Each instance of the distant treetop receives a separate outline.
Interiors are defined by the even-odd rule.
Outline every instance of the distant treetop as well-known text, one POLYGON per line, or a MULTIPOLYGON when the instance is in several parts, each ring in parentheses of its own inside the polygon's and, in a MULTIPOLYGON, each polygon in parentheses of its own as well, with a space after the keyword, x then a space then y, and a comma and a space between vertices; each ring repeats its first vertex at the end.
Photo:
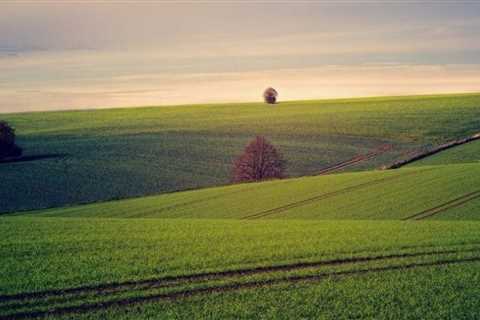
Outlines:
POLYGON ((263 96, 266 103, 273 104, 275 104, 278 96, 278 92, 273 88, 271 87, 267 87, 269 88, 265 89, 263 96))

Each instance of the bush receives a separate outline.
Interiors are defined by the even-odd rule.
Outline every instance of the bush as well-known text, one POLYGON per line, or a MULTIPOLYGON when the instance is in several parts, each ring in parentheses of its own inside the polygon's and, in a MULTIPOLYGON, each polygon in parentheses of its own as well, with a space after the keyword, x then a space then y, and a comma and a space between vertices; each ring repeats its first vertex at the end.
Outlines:
POLYGON ((0 159, 11 157, 19 157, 22 153, 22 149, 15 144, 15 131, 8 123, 4 121, 0 121, 0 159))
POLYGON ((267 141, 264 137, 258 136, 248 144, 245 149, 243 154, 234 161, 232 177, 233 182, 250 182, 278 178, 284 178, 285 168, 285 162, 282 158, 281 154, 276 150, 274 146, 267 141))

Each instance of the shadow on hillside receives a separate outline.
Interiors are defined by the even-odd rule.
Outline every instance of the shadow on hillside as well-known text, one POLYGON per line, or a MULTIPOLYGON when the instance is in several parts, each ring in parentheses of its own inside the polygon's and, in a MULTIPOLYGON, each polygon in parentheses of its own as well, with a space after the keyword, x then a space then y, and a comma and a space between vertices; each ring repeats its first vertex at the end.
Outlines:
POLYGON ((38 160, 51 159, 58 158, 62 158, 66 156, 66 154, 42 154, 40 155, 36 155, 24 156, 13 158, 0 159, 0 164, 10 163, 23 162, 33 161, 38 160))

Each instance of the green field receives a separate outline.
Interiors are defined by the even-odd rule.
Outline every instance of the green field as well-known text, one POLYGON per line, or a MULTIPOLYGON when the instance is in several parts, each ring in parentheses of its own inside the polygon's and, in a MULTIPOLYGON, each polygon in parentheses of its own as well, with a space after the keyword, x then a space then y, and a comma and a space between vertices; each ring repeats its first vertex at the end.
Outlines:
MULTIPOLYGON (((193 297, 182 303, 168 302, 158 302, 144 304, 133 311, 111 308, 78 316, 77 319, 230 319, 254 319, 260 317, 264 319, 314 319, 318 318, 329 319, 477 319, 480 297, 478 282, 480 278, 478 263, 466 263, 462 265, 456 265, 433 267, 420 270, 400 270, 386 271, 355 277, 339 279, 335 277, 327 278, 320 282, 288 283, 271 287, 227 293, 214 293, 205 296, 193 297)), ((66 315, 63 319, 70 319, 66 315)))
POLYGON ((20 145, 24 148, 26 156, 46 157, 33 161, 0 164, 0 174, 3 183, 10 187, 0 189, 0 213, 142 196, 202 187, 228 184, 232 160, 255 135, 264 135, 283 153, 288 163, 288 174, 292 177, 314 174, 324 168, 387 144, 393 145, 392 150, 371 160, 345 169, 352 170, 372 169, 391 162, 419 146, 435 144, 476 133, 478 128, 476 119, 480 118, 480 94, 398 97, 284 102, 272 107, 261 103, 210 105, 82 111, 11 114, 2 115, 2 119, 16 127, 20 145))
POLYGON ((446 208, 427 216, 436 219, 449 218, 452 214, 459 219, 480 220, 480 195, 467 196, 468 203, 461 203, 464 196, 476 192, 480 193, 480 164, 457 164, 448 165, 349 173, 247 184, 182 192, 144 198, 124 200, 65 208, 30 212, 30 216, 63 217, 154 218, 262 219, 393 219, 405 219, 422 212, 445 204, 446 208), (450 202, 458 199, 459 205, 449 206, 450 202))
POLYGON ((396 170, 371 170, 421 147, 480 132, 477 120, 480 113, 480 95, 404 97, 296 102, 283 103, 273 108, 258 104, 196 106, 8 115, 31 154, 62 153, 62 157, 0 165, 0 172, 8 188, 0 190, 2 210, 37 209, 2 214, 0 224, 0 319, 379 319, 480 319, 480 184, 479 141, 461 145, 396 170), (333 174, 169 192, 173 190, 226 184, 229 161, 251 136, 265 132, 286 153, 291 176, 309 175, 332 163, 340 162, 389 142, 395 149, 372 160, 333 174))
MULTIPOLYGON (((195 316, 208 313, 212 318, 222 318, 238 308, 248 315, 248 308, 256 308, 260 317, 265 311, 257 308, 272 306, 274 313, 278 295, 292 294, 299 299, 310 292, 321 291, 323 296, 329 294, 322 289, 326 286, 338 292, 330 300, 353 285, 350 295, 360 297, 373 288, 362 286, 352 280, 378 282, 377 274, 395 279, 400 276, 399 270, 408 270, 412 275, 404 285, 406 291, 409 284, 426 292, 446 298, 456 293, 454 286, 445 292, 436 292, 436 287, 427 288, 415 283, 412 279, 428 276, 438 279, 445 277, 444 268, 458 265, 449 278, 469 278, 472 274, 479 277, 475 262, 480 260, 480 224, 476 222, 459 222, 333 221, 269 220, 247 221, 229 220, 133 219, 93 219, 2 217, 0 254, 3 258, 0 267, 0 317, 15 319, 24 316, 66 316, 73 318, 93 312, 103 312, 92 317, 115 319, 126 311, 121 306, 138 305, 142 302, 157 302, 150 306, 165 316, 172 312, 180 312, 184 318, 194 315, 200 299, 206 299, 210 305, 218 299, 219 303, 214 309, 205 309, 195 316), (233 307, 229 301, 240 299, 233 307)), ((323 309, 332 314, 336 312, 356 312, 354 304, 345 311, 341 299, 335 304, 320 301, 321 309, 315 304, 302 307, 302 312, 315 314, 323 309)), ((478 289, 470 287, 476 294, 465 300, 456 300, 457 306, 477 304, 478 289)), ((133 319, 150 311, 139 308, 127 309, 133 319)), ((392 296, 397 287, 385 282, 380 289, 392 296)))

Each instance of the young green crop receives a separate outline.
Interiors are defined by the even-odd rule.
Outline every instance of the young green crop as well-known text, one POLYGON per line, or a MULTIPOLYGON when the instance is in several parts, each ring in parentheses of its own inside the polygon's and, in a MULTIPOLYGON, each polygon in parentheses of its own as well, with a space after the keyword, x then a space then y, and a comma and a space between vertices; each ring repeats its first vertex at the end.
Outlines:
MULTIPOLYGON (((410 270, 401 270, 350 277, 326 279, 322 281, 293 284, 282 284, 271 287, 241 290, 233 292, 208 294, 169 301, 152 302, 131 308, 123 307, 113 307, 98 311, 75 315, 75 319, 118 319, 123 320, 134 319, 254 319, 400 319, 477 319, 480 315, 480 289, 478 285, 480 278, 480 269, 477 263, 468 263, 461 265, 443 266, 410 270)), ((71 315, 52 317, 52 319, 71 319, 71 315)))
POLYGON ((479 191, 480 165, 476 164, 459 164, 461 165, 425 166, 393 170, 350 173, 292 179, 197 190, 143 198, 116 201, 87 205, 32 212, 28 215, 52 217, 95 217, 132 218, 194 218, 273 219, 405 219, 427 210, 446 205, 442 210, 428 217, 442 219, 479 219, 480 199, 473 198, 464 203, 461 197, 479 191), (448 202, 458 199, 458 205, 450 206, 448 202))
POLYGON ((386 154, 346 169, 357 170, 377 167, 391 162, 405 152, 424 144, 433 144, 475 133, 478 129, 476 120, 480 117, 479 94, 451 95, 282 102, 273 108, 260 103, 207 105, 63 112, 9 114, 2 117, 16 128, 20 145, 28 156, 47 156, 33 161, 0 164, 1 182, 10 187, 0 189, 0 212, 34 209, 149 195, 172 191, 227 184, 229 180, 232 159, 240 153, 247 142, 257 135, 264 135, 283 153, 288 163, 286 172, 293 177, 314 174, 323 168, 375 149, 382 145, 391 144, 394 148, 386 154))
MULTIPOLYGON (((251 290, 241 300, 247 299, 244 309, 257 308, 259 300, 253 299, 259 290, 266 293, 263 302, 267 305, 274 303, 278 285, 291 282, 287 292, 291 295, 302 295, 316 288, 301 285, 302 279, 327 280, 331 277, 341 279, 345 276, 356 279, 366 272, 373 274, 402 269, 413 270, 410 279, 437 265, 447 267, 452 264, 460 267, 480 261, 480 245, 479 222, 428 222, 420 223, 385 221, 334 221, 266 220, 254 221, 182 219, 79 219, 13 217, 0 219, 0 231, 2 235, 0 242, 0 317, 25 312, 52 312, 77 306, 86 310, 70 311, 76 317, 86 312, 102 310, 101 314, 89 314, 94 318, 104 318, 102 312, 114 317, 117 312, 139 313, 140 318, 145 311, 136 307, 143 299, 156 294, 175 294, 180 291, 194 292, 210 306, 207 311, 219 317, 231 311, 228 301, 236 298, 237 285, 251 290), (240 273, 219 277, 192 279, 178 285, 175 280, 163 281, 166 277, 199 274, 207 272, 222 272, 243 269, 240 273), (210 308, 211 292, 200 291, 208 287, 229 288, 223 296, 213 295, 219 299, 218 309, 210 308), (277 268, 288 265, 297 267, 290 269, 272 269, 267 272, 257 272, 259 267, 277 268), (116 308, 108 308, 108 301, 120 301, 116 308), (48 294, 44 290, 65 290, 48 294), (72 293, 67 290, 81 287, 72 293), (21 294, 12 299, 11 294, 21 294), (347 263, 334 263, 339 260, 347 263)), ((179 301, 172 305, 161 302, 150 307, 161 313, 185 305, 185 311, 194 306, 181 295, 179 301)), ((322 307, 312 305, 307 308, 313 315, 323 311, 322 307)), ((372 293, 372 288, 360 292, 358 286, 351 294, 372 293)), ((439 297, 439 302, 451 293, 447 292, 439 297)), ((463 276, 467 269, 454 275, 463 276)), ((442 279, 442 275, 431 275, 435 278, 442 279)), ((411 283, 405 280, 403 286, 411 283)))
POLYGON ((438 249, 450 246, 475 244, 480 242, 479 224, 475 222, 427 222, 419 223, 391 221, 339 221, 263 220, 253 221, 182 219, 81 219, 12 217, 0 219, 0 231, 2 235, 0 250, 2 258, 0 265, 0 294, 36 291, 55 288, 65 288, 93 284, 115 282, 229 269, 323 260, 342 257, 359 256, 408 250, 412 251, 421 250, 433 246, 438 249))

